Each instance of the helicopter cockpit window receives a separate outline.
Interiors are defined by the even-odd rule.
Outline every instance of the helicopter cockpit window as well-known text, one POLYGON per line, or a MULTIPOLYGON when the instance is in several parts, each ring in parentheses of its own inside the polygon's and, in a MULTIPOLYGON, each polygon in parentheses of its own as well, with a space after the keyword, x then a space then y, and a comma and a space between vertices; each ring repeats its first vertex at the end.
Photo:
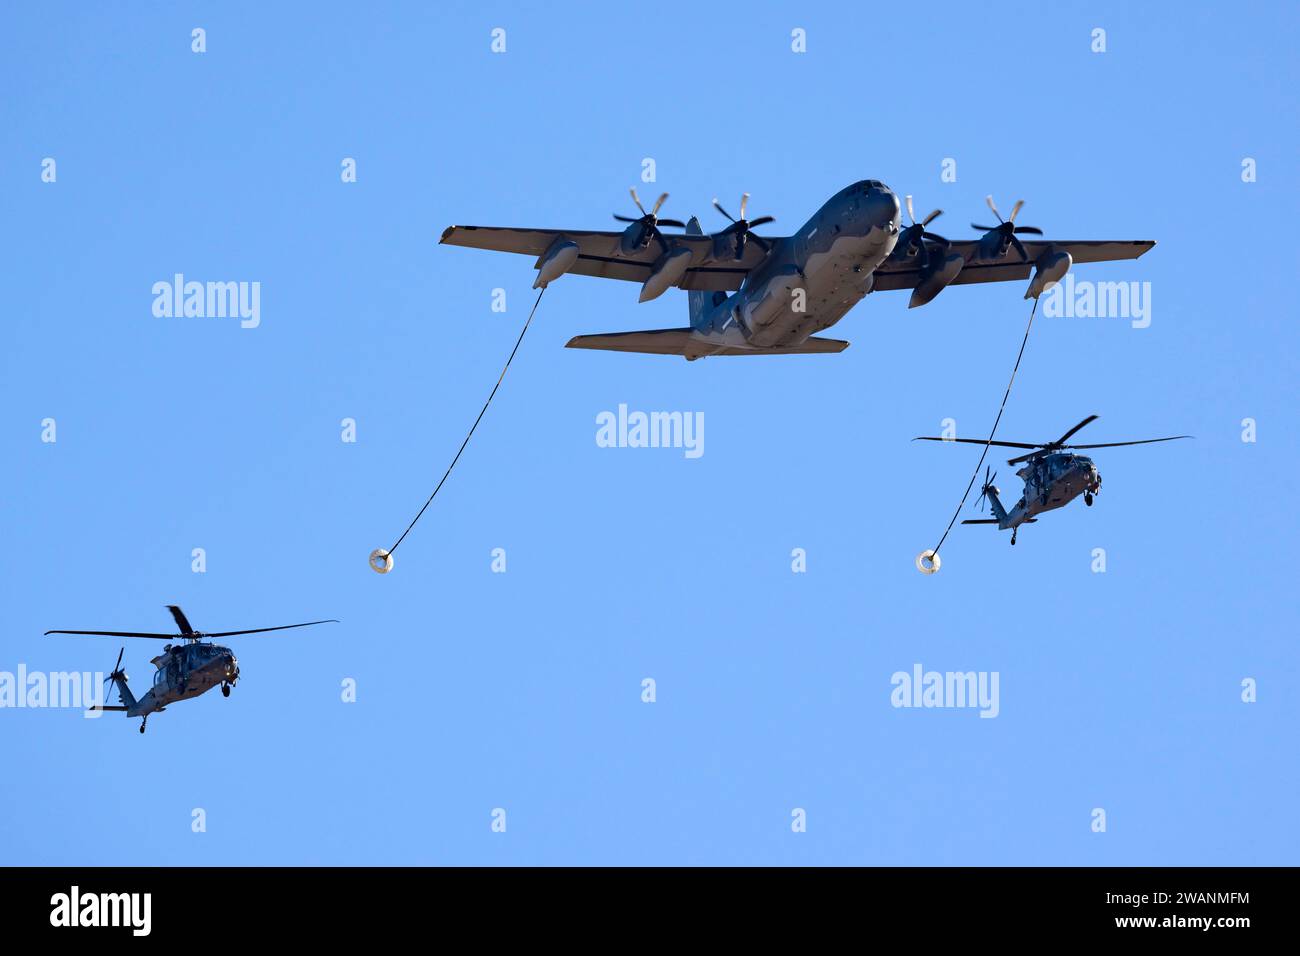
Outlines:
POLYGON ((160 668, 155 671, 153 684, 158 685, 163 679, 165 672, 164 670, 160 668))

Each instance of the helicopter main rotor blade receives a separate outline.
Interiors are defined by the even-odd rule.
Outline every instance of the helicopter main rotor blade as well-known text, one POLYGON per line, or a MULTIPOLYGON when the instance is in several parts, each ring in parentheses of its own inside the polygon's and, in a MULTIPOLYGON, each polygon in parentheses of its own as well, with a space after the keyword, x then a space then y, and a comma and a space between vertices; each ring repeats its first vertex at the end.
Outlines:
POLYGON ((947 438, 927 436, 918 436, 912 441, 921 440, 948 442, 967 443, 1026 449, 1039 449, 1044 446, 1038 444, 997 441, 987 442, 982 439, 958 438, 947 438))
POLYGON ((325 620, 273 627, 233 631, 229 632, 216 632, 202 635, 211 638, 224 637, 289 629, 325 623, 338 623, 338 619, 329 619, 325 620))
POLYGON ((179 606, 171 605, 166 606, 172 615, 181 633, 187 635, 193 633, 193 629, 185 615, 179 606))
POLYGON ((47 635, 53 634, 106 636, 123 637, 138 637, 171 640, 180 639, 186 635, 143 632, 119 632, 84 630, 52 630, 43 632, 47 635))
POLYGON ((1075 449, 1087 449, 1113 447, 1163 442, 1172 440, 1187 439, 1195 437, 1188 435, 1174 436, 1162 438, 1143 440, 1109 443, 1062 446, 1075 449))
POLYGON ((1087 417, 1068 431, 1057 440, 1051 444, 1055 446, 1061 446, 1072 436, 1085 426, 1096 420, 1099 416, 1094 414, 1087 417))

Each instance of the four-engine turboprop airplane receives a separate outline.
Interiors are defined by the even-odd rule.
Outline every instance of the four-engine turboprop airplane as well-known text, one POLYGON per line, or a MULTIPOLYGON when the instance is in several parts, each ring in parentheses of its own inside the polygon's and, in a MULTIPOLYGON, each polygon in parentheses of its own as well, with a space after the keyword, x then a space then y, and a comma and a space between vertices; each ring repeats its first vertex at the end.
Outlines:
POLYGON ((223 695, 228 697, 239 676, 238 662, 230 648, 203 641, 204 638, 225 637, 284 630, 324 623, 337 623, 334 619, 273 627, 207 634, 193 630, 182 610, 177 606, 167 605, 179 630, 178 634, 76 630, 50 630, 45 635, 56 634, 154 638, 186 642, 164 645, 163 652, 150 660, 156 668, 151 687, 138 700, 128 686, 128 677, 121 669, 124 646, 107 680, 117 688, 121 705, 92 708, 97 710, 124 712, 127 717, 143 717, 139 732, 145 733, 148 716, 174 703, 196 697, 217 686, 221 687, 223 695))
POLYGON ((667 193, 647 213, 633 189, 632 195, 642 217, 615 216, 629 225, 621 232, 453 226, 443 231, 441 243, 536 256, 536 289, 567 273, 642 282, 641 301, 656 298, 672 286, 688 291, 690 327, 577 336, 567 344, 573 348, 681 355, 690 360, 713 355, 757 355, 841 352, 849 342, 815 336, 835 324, 870 291, 912 289, 909 308, 927 304, 949 285, 1033 278, 1024 297, 1035 297, 1066 274, 1072 264, 1137 258, 1155 245, 1153 241, 1021 241, 1020 234, 1041 235, 1041 229, 1014 224, 1023 202, 1017 202, 1009 219, 1003 220, 990 196, 987 203, 999 222, 978 239, 951 241, 926 230, 941 210, 915 222, 910 195, 906 199, 911 225, 900 231, 900 205, 896 194, 876 179, 852 184, 830 198, 795 235, 769 238, 750 232, 772 218, 745 220, 745 199, 738 220, 713 203, 732 223, 719 233, 706 235, 696 217, 685 223, 685 234, 665 234, 660 228, 681 223, 657 217, 667 193))

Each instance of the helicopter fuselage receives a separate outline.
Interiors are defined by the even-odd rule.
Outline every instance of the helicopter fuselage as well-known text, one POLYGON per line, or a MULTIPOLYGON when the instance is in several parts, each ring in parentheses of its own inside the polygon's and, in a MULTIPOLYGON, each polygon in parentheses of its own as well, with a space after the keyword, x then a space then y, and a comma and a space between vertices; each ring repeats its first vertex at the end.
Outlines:
POLYGON ((1007 513, 998 502, 998 526, 1000 530, 1013 529, 1043 513, 1063 507, 1082 494, 1095 494, 1100 490, 1101 478, 1094 462, 1087 456, 1058 452, 1031 459, 1016 474, 1025 482, 1025 491, 1015 506, 1007 513))
POLYGON ((162 653, 151 660, 155 667, 152 686, 137 700, 132 703, 127 694, 121 694, 129 717, 144 716, 163 709, 168 705, 193 698, 223 684, 234 685, 239 677, 238 663, 231 648, 199 641, 193 641, 183 645, 168 645, 162 653))

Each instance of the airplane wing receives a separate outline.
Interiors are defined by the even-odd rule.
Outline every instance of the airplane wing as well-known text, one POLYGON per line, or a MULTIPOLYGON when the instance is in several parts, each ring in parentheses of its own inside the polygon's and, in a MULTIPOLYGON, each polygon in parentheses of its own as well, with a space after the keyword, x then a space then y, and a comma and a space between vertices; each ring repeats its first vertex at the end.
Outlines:
MULTIPOLYGON (((1070 253, 1074 264, 1136 259, 1155 246, 1155 241, 1023 241, 1029 261, 1022 262, 1012 248, 1004 258, 996 260, 978 260, 978 240, 952 241, 950 251, 963 255, 968 260, 951 285, 1028 279, 1032 273, 1034 261, 1049 247, 1070 253)), ((875 270, 873 291, 912 289, 918 284, 921 270, 912 260, 887 260, 875 270)))
MULTIPOLYGON (((649 277, 651 268, 662 252, 657 242, 652 241, 647 247, 630 256, 623 256, 619 250, 620 231, 559 230, 468 226, 451 226, 443 232, 440 242, 444 244, 515 253, 539 257, 561 236, 576 243, 579 248, 579 256, 570 273, 643 283, 649 277)), ((761 262, 765 255, 758 242, 747 243, 744 258, 736 260, 709 261, 713 248, 712 236, 666 235, 674 244, 692 250, 691 264, 677 287, 690 290, 730 291, 739 289, 746 275, 761 262)))

